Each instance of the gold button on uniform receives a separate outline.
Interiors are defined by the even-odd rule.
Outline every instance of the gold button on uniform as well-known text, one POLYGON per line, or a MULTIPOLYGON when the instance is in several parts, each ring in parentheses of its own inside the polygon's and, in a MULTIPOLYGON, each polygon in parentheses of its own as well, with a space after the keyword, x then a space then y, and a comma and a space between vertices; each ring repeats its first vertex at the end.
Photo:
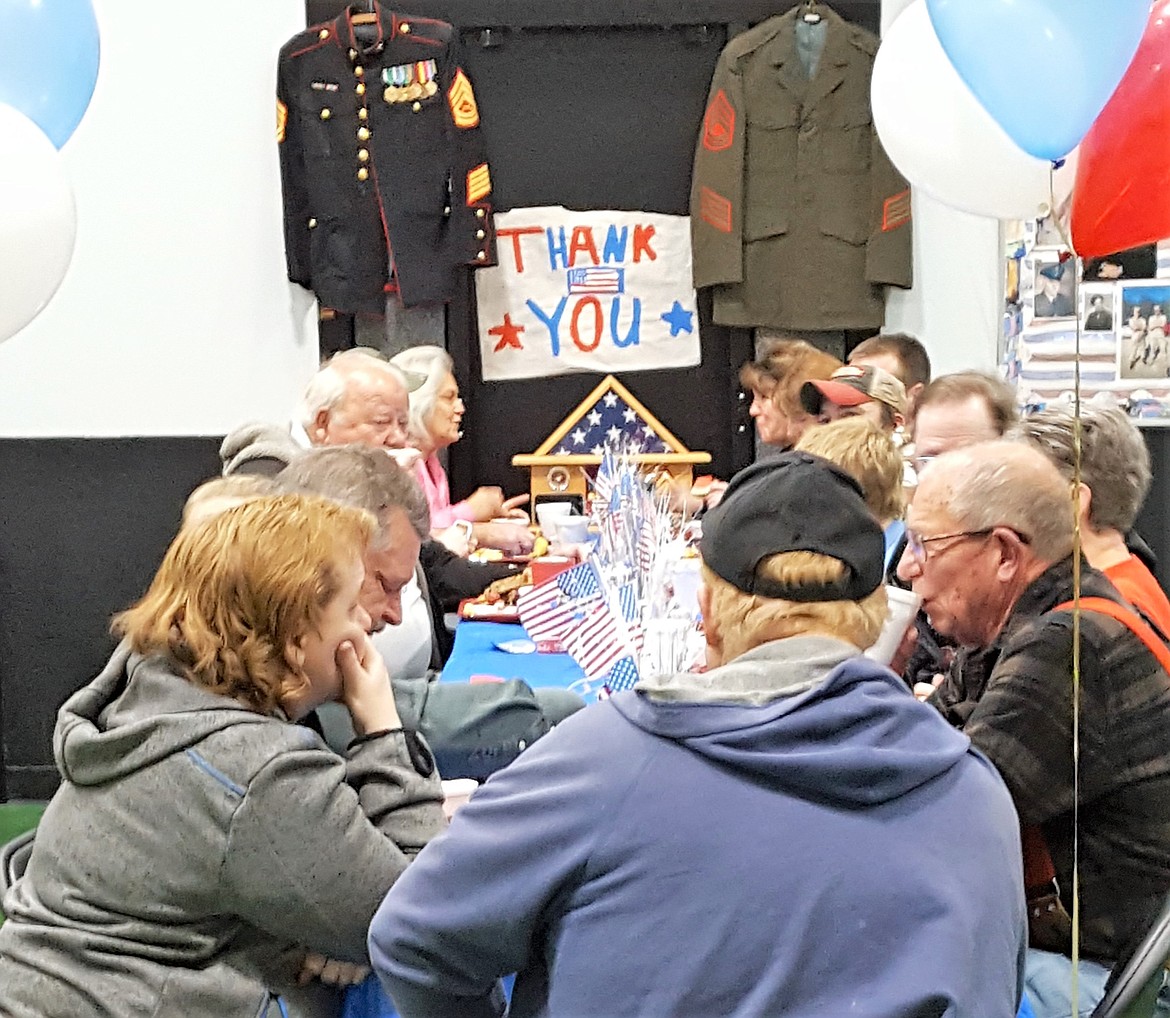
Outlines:
POLYGON ((445 215, 450 215, 451 211, 451 207, 450 206, 446 206, 443 211, 444 216, 445 215))
POLYGON ((477 254, 477 260, 482 260, 480 261, 486 260, 486 255, 485 251, 480 250, 477 254))
POLYGON ((357 132, 357 136, 360 141, 366 141, 370 136, 370 132, 368 128, 362 125, 357 132))
POLYGON ((368 110, 364 107, 358 109, 358 116, 359 120, 365 121, 368 117, 368 110))
POLYGON ((328 39, 329 35, 328 29, 321 29, 319 33, 319 39, 323 40, 328 39))
POLYGON ((359 149, 357 156, 359 161, 363 163, 367 162, 369 158, 368 150, 364 149, 359 149))
POLYGON ((481 240, 485 238, 485 231, 481 230, 476 231, 476 238, 481 240))
POLYGON ((363 166, 364 167, 359 168, 356 175, 359 181, 364 181, 369 177, 369 172, 367 168, 363 166))
POLYGON ((476 217, 482 220, 485 216, 485 210, 481 208, 476 210, 476 217))
POLYGON ((358 96, 364 95, 366 89, 364 83, 359 82, 355 87, 355 91, 358 96))
POLYGON ((356 59, 357 53, 356 49, 350 48, 347 52, 348 57, 352 61, 356 59))
POLYGON ((322 108, 320 112, 320 119, 324 120, 328 120, 331 116, 331 110, 328 108, 322 108))
POLYGON ((312 229, 317 226, 317 218, 310 218, 308 221, 308 228, 312 229))
POLYGON ((415 101, 412 105, 412 111, 416 113, 420 111, 422 107, 420 102, 415 101))
POLYGON ((400 34, 409 34, 411 30, 409 23, 404 23, 400 24, 400 25, 398 30, 400 34))
POLYGON ((360 77, 364 76, 364 68, 361 65, 355 66, 354 71, 355 76, 360 77))

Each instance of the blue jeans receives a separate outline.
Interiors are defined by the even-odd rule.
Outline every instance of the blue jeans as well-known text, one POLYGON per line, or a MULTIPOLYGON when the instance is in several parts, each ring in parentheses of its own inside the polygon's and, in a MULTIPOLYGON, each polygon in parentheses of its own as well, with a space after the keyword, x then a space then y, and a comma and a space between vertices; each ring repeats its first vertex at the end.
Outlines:
MULTIPOLYGON (((1036 1018, 1072 1018, 1072 961, 1064 955, 1030 948, 1027 953, 1025 972, 1025 988, 1028 1000, 1036 1018)), ((1106 983, 1111 969, 1097 962, 1083 959, 1078 963, 1078 1003, 1077 1018, 1088 1018, 1096 1004, 1104 997, 1106 983)))

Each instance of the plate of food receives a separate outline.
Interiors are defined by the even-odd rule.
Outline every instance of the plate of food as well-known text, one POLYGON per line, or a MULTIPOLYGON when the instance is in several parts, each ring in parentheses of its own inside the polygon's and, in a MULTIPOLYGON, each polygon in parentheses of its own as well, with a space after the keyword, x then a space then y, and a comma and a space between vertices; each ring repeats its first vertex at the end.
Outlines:
POLYGON ((476 598, 463 600, 460 604, 458 613, 461 619, 513 623, 519 622, 518 599, 523 590, 532 584, 531 573, 526 569, 493 582, 476 598))
POLYGON ((542 535, 535 538, 533 550, 530 554, 520 555, 509 555, 500 549, 492 548, 478 548, 467 555, 470 561, 483 563, 488 562, 493 562, 509 564, 526 564, 533 558, 548 553, 548 542, 542 535))

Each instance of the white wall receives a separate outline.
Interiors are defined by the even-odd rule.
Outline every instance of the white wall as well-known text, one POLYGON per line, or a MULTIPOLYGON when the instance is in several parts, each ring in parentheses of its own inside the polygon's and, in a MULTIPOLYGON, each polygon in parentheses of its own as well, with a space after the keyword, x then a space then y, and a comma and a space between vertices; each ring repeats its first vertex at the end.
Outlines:
MULTIPOLYGON (((934 375, 969 369, 994 370, 997 366, 998 341, 1002 330, 1004 260, 999 221, 958 212, 915 189, 913 193, 914 285, 910 291, 890 290, 884 332, 907 332, 923 341, 929 351, 934 375)), ((882 0, 881 25, 883 33, 913 0, 882 0)))
POLYGON ((78 235, 71 266, 55 297, 35 320, 0 347, 0 437, 221 434, 247 418, 285 419, 316 364, 315 323, 301 292, 285 280, 275 122, 275 63, 280 44, 305 25, 303 0, 269 0, 247 5, 234 0, 209 0, 182 13, 158 0, 95 0, 101 37, 101 62, 94 97, 78 129, 62 149, 77 201, 78 235))

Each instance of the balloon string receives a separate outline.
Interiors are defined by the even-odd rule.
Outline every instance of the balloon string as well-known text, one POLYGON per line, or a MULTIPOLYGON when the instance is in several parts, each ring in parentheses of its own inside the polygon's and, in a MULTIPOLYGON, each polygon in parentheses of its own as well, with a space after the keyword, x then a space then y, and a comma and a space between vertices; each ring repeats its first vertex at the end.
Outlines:
POLYGON ((1055 194, 1055 172, 1064 161, 1050 167, 1050 201, 1051 215, 1066 250, 1072 254, 1075 264, 1073 301, 1075 317, 1073 414, 1073 479, 1072 483, 1073 535, 1072 723, 1073 803, 1073 841, 1071 969, 1071 1014, 1079 1014, 1079 931, 1080 902, 1079 861, 1080 747, 1079 740, 1080 718, 1081 606, 1081 484, 1082 478, 1081 351, 1082 331, 1080 310, 1083 261, 1076 253, 1062 217, 1058 212, 1055 194))

